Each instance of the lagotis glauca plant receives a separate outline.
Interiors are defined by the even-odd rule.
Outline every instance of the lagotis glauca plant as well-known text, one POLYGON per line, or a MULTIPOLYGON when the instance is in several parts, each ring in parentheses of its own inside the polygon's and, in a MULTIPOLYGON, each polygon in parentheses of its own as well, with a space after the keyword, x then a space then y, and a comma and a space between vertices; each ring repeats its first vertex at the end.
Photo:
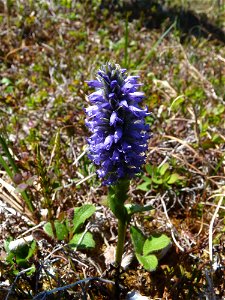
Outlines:
MULTIPOLYGON (((118 220, 118 240, 116 252, 115 265, 119 268, 121 263, 127 227, 130 222, 132 214, 139 212, 151 210, 153 208, 149 206, 142 207, 138 205, 125 203, 128 198, 127 192, 128 192, 130 181, 136 174, 140 173, 146 157, 145 153, 148 147, 148 141, 150 137, 150 129, 148 124, 146 124, 145 119, 149 114, 147 107, 143 110, 139 105, 144 97, 144 93, 139 91, 140 83, 138 83, 139 76, 128 76, 125 69, 123 69, 117 64, 109 62, 101 67, 98 72, 95 80, 88 81, 88 85, 97 90, 88 96, 91 105, 85 109, 87 116, 86 124, 92 134, 88 140, 89 148, 89 157, 98 167, 97 174, 102 179, 104 184, 109 186, 109 191, 108 200, 110 208, 118 220)), ((141 231, 134 226, 130 226, 130 230, 136 256, 140 263, 148 270, 153 270, 157 267, 158 261, 157 257, 153 252, 161 250, 170 244, 169 238, 164 235, 145 237, 141 231)))

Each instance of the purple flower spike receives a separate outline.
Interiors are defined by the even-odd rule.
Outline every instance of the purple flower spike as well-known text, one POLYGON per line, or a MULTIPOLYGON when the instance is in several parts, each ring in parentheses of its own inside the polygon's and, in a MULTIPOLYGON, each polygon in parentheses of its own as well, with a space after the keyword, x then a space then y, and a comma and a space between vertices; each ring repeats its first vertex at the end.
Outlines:
POLYGON ((144 98, 144 93, 138 91, 140 84, 138 82, 139 76, 126 76, 126 69, 121 69, 119 65, 111 63, 107 63, 98 71, 96 80, 88 81, 89 87, 93 87, 97 90, 88 96, 91 106, 85 109, 87 115, 86 124, 92 134, 88 140, 89 146, 89 157, 95 164, 99 166, 97 173, 99 177, 104 179, 103 183, 109 185, 114 184, 120 179, 124 179, 131 178, 141 171, 141 167, 145 160, 145 152, 147 149, 147 144, 150 137, 150 126, 145 124, 145 117, 149 115, 147 108, 143 109, 139 106, 139 102, 144 98))

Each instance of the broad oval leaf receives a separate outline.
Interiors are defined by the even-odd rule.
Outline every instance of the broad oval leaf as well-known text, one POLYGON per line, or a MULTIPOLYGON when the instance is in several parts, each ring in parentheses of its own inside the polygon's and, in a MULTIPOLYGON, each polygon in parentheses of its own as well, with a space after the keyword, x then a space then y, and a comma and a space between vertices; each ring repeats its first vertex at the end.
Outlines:
POLYGON ((145 166, 145 168, 148 174, 152 176, 152 175, 154 171, 154 167, 149 164, 145 166))
POLYGON ((31 235, 27 236, 26 236, 22 238, 14 240, 10 242, 9 242, 8 246, 9 252, 11 251, 15 253, 18 249, 23 247, 29 244, 33 241, 33 236, 31 235))
POLYGON ((159 169, 159 171, 160 175, 164 175, 167 169, 170 167, 168 163, 164 163, 159 169))
POLYGON ((177 181, 181 179, 183 179, 183 177, 176 173, 173 173, 170 177, 168 181, 166 182, 169 184, 173 184, 177 181))
POLYGON ((152 272, 150 271, 155 271, 158 265, 158 260, 156 256, 154 255, 143 256, 138 254, 136 254, 136 256, 140 264, 143 265, 143 266, 146 270, 152 272))
POLYGON ((141 184, 137 186, 137 189, 141 190, 146 192, 150 190, 150 186, 151 182, 145 182, 141 183, 141 184))
MULTIPOLYGON (((68 234, 68 230, 65 225, 57 220, 54 223, 55 228, 56 232, 56 235, 58 240, 62 240, 65 239, 68 234)), ((44 230, 49 236, 54 237, 53 230, 52 232, 52 227, 50 222, 49 222, 45 224, 43 228, 44 230)))
POLYGON ((143 247, 143 255, 145 256, 152 252, 161 250, 165 248, 169 245, 171 241, 170 240, 166 235, 162 234, 163 235, 153 235, 151 236, 147 239, 146 240, 143 247))
POLYGON ((72 249, 79 249, 94 248, 95 246, 95 242, 91 233, 90 232, 82 233, 84 232, 77 234, 76 233, 70 241, 69 244, 72 249))
POLYGON ((81 207, 75 208, 74 216, 73 221, 73 225, 74 225, 73 229, 73 233, 74 233, 79 230, 79 229, 84 222, 90 217, 94 214, 95 210, 96 210, 94 205, 90 204, 85 204, 87 205, 82 205, 81 207))
POLYGON ((130 229, 131 238, 134 248, 136 254, 142 254, 143 250, 143 248, 145 241, 146 238, 145 237, 141 231, 141 230, 134 226, 131 226, 130 229))
POLYGON ((162 184, 163 182, 162 178, 161 178, 157 176, 155 177, 154 178, 153 176, 152 181, 157 184, 162 184))

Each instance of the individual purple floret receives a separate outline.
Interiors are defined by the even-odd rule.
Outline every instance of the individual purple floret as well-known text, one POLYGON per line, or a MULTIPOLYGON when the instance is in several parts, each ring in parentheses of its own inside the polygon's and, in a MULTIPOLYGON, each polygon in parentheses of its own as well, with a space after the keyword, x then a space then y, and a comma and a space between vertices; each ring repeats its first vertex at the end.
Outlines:
POLYGON ((85 109, 87 116, 86 124, 92 134, 88 140, 89 146, 89 157, 95 164, 99 166, 97 173, 99 177, 104 179, 103 183, 109 185, 114 184, 120 179, 132 178, 137 173, 141 172, 141 167, 145 161, 145 152, 148 146, 148 140, 150 136, 150 126, 145 124, 145 117, 149 115, 147 108, 143 109, 139 106, 139 102, 144 98, 144 93, 137 90, 141 84, 138 83, 139 76, 126 76, 126 69, 121 69, 118 64, 108 63, 103 65, 97 73, 97 80, 88 81, 88 86, 96 88, 95 92, 89 95, 89 100, 92 105, 85 109))

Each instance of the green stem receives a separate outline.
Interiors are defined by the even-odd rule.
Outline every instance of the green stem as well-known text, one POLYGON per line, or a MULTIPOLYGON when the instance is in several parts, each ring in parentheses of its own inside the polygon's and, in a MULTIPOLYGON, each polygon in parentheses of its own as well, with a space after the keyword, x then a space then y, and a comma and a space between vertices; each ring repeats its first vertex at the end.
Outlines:
POLYGON ((21 194, 27 206, 30 211, 31 212, 33 213, 35 209, 33 204, 28 195, 26 191, 22 191, 24 192, 21 192, 21 194))
POLYGON ((53 216, 51 210, 51 205, 48 204, 48 209, 47 207, 48 211, 48 218, 51 225, 51 228, 53 233, 54 239, 57 239, 56 228, 55 229, 55 224, 53 220, 53 216))
POLYGON ((19 170, 16 164, 15 163, 13 158, 10 152, 9 151, 8 147, 4 139, 0 136, 0 144, 2 145, 3 151, 4 151, 6 156, 7 156, 9 162, 12 168, 15 173, 19 173, 19 170))
POLYGON ((1 155, 0 153, 0 163, 3 167, 7 173, 10 178, 13 179, 13 175, 10 169, 4 159, 1 155))
POLYGON ((116 274, 115 275, 115 285, 114 294, 115 294, 113 299, 120 299, 120 289, 119 285, 120 277, 120 269, 124 247, 125 240, 127 227, 129 220, 127 210, 124 204, 128 197, 127 192, 128 194, 129 184, 130 183, 129 179, 123 179, 118 182, 115 186, 110 186, 109 189, 108 202, 109 200, 109 206, 112 211, 117 219, 118 219, 118 238, 116 251, 115 266, 117 270, 116 274))
POLYGON ((118 239, 116 251, 116 257, 115 261, 116 267, 120 268, 124 248, 125 238, 126 234, 127 224, 126 220, 124 220, 118 219, 118 239))
POLYGON ((126 208, 124 204, 128 196, 127 195, 128 190, 130 181, 128 179, 124 179, 122 180, 121 180, 114 186, 109 187, 109 195, 108 199, 109 201, 109 206, 112 211, 117 219, 118 219, 118 239, 116 253, 116 259, 115 263, 117 268, 120 269, 121 262, 123 253, 125 239, 128 220, 128 217, 126 208))

